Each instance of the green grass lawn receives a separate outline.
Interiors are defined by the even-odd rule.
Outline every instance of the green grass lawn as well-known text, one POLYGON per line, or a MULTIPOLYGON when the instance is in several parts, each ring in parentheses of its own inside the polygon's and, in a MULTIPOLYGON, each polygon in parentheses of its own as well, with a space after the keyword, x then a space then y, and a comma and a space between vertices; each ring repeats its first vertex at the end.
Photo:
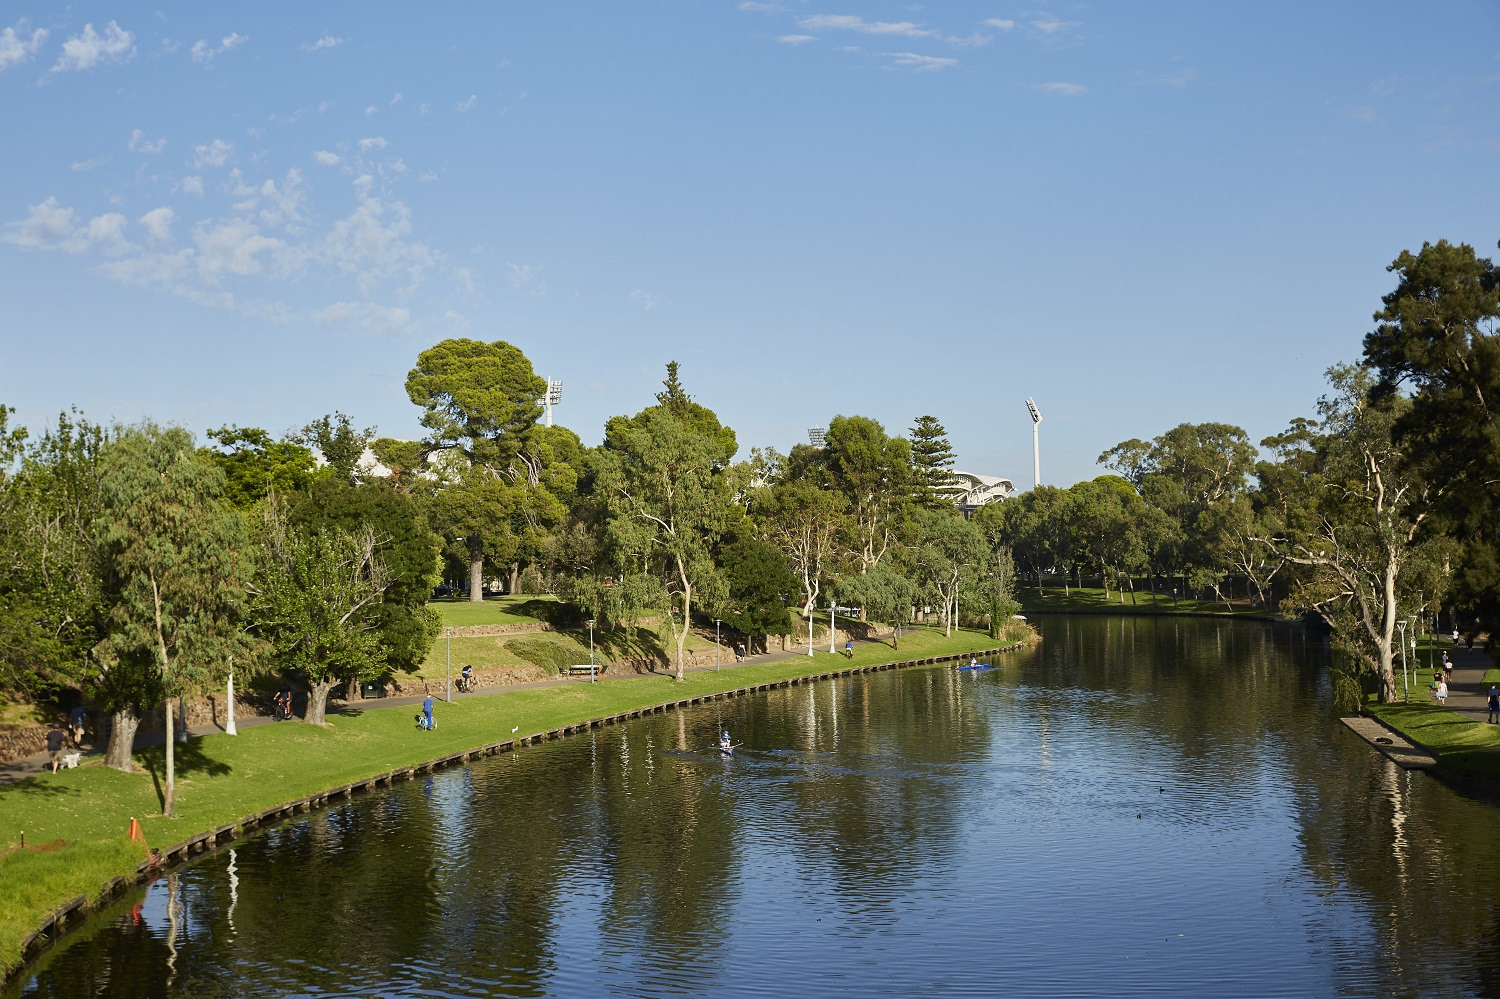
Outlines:
POLYGON ((566 624, 568 618, 577 617, 571 606, 550 595, 495 596, 475 604, 459 598, 432 600, 428 605, 437 610, 445 627, 523 624, 542 622, 566 624))
MULTIPOLYGON (((587 628, 537 634, 458 636, 451 637, 452 670, 456 674, 463 664, 470 664, 481 670, 527 665, 529 661, 510 647, 517 640, 528 642, 543 641, 557 645, 567 653, 563 657, 570 663, 589 663, 589 633, 587 628)), ((595 661, 603 663, 620 660, 657 658, 675 653, 675 647, 653 628, 622 628, 618 629, 595 629, 593 636, 595 661)), ((449 660, 449 638, 440 634, 417 674, 426 681, 440 679, 445 675, 449 660)), ((713 650, 713 642, 690 632, 686 646, 689 651, 713 650)), ((726 636, 726 658, 732 662, 731 647, 726 636)))
POLYGON ((1021 639, 1021 630, 997 643, 981 631, 960 631, 945 640, 940 631, 917 629, 903 636, 899 653, 885 644, 861 643, 851 660, 825 652, 692 674, 680 685, 665 675, 622 676, 597 683, 577 682, 462 699, 437 705, 438 729, 428 733, 414 728, 412 706, 394 706, 332 716, 326 728, 289 723, 246 729, 237 736, 212 735, 180 744, 176 752, 176 818, 161 818, 158 785, 163 755, 161 747, 136 754, 145 773, 125 774, 94 764, 0 787, 0 844, 36 847, 62 840, 64 844, 39 852, 15 849, 0 855, 0 967, 15 968, 21 942, 49 912, 78 895, 97 897, 102 885, 117 875, 132 876, 144 852, 126 837, 131 817, 140 819, 150 845, 164 847, 271 806, 395 769, 510 737, 514 727, 520 736, 669 701, 841 668, 959 653, 1021 639))
POLYGON ((1267 616, 1269 612, 1262 608, 1243 602, 1231 603, 1228 608, 1221 602, 1174 599, 1171 594, 1154 594, 1148 591, 1112 590, 1107 599, 1103 589, 1095 587, 1069 587, 1066 595, 1062 586, 1049 583, 1041 594, 1032 586, 1021 585, 1024 581, 1018 579, 1017 598, 1024 612, 1088 612, 1179 614, 1234 616, 1267 616))
POLYGON ((1367 711, 1376 718, 1438 755, 1440 767, 1455 774, 1492 781, 1500 779, 1500 725, 1490 725, 1436 704, 1428 698, 1428 691, 1425 684, 1418 689, 1414 683, 1410 703, 1383 705, 1373 700, 1367 704, 1367 711))

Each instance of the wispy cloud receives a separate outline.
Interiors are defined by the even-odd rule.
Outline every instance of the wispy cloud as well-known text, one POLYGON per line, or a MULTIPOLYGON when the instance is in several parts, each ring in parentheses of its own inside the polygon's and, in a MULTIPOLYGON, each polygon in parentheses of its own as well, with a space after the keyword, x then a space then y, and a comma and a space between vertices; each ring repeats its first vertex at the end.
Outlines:
POLYGON ((817 41, 816 36, 801 34, 780 35, 776 40, 781 43, 791 45, 800 45, 810 42, 817 41))
POLYGON ((224 37, 217 47, 200 38, 191 48, 191 57, 193 62, 205 65, 211 64, 217 56, 234 48, 248 41, 248 37, 233 33, 224 37))
POLYGON ((1065 21, 1049 16, 1045 16, 1034 19, 1028 23, 1031 28, 1046 35, 1055 36, 1072 32, 1082 25, 1078 21, 1065 21))
POLYGON ((128 145, 130 151, 153 155, 161 152, 168 141, 164 138, 149 141, 142 130, 134 129, 131 134, 128 145))
POLYGON ((1373 123, 1376 119, 1376 114, 1374 109, 1370 107, 1355 107, 1348 110, 1349 117, 1365 123, 1373 123))
POLYGON ((910 37, 915 38, 938 37, 941 32, 924 28, 917 24, 909 21, 894 22, 876 21, 872 22, 855 15, 840 15, 819 14, 800 18, 798 25, 809 31, 826 30, 845 30, 876 35, 910 37))
POLYGON ((1198 78, 1198 70, 1193 67, 1180 67, 1154 75, 1141 75, 1133 82, 1137 85, 1148 85, 1167 86, 1177 88, 1186 87, 1198 78))
POLYGON ((637 304, 645 311, 649 311, 655 308, 658 303, 658 297, 639 288, 630 292, 627 297, 627 301, 637 304))
POLYGON ((368 152, 387 148, 388 143, 386 139, 382 137, 369 137, 358 140, 358 147, 361 152, 368 152))
POLYGON ((325 51, 339 46, 345 43, 346 39, 329 35, 325 35, 311 43, 303 43, 301 47, 303 51, 310 52, 325 51))
POLYGON ((204 167, 219 167, 225 165, 233 151, 233 145, 221 139, 214 139, 211 143, 194 147, 194 155, 193 166, 200 169, 204 167))
POLYGON ((959 65, 957 59, 931 56, 908 52, 882 54, 891 60, 895 66, 912 69, 918 72, 925 72, 938 71, 959 65))
POLYGON ((90 171, 108 162, 110 158, 108 155, 85 161, 76 161, 70 164, 70 169, 74 172, 85 172, 90 171))
POLYGON ((14 27, 8 27, 0 32, 0 72, 27 61, 38 52, 48 36, 48 30, 41 28, 34 29, 27 35, 27 22, 23 20, 14 27))
POLYGON ((510 287, 527 295, 538 296, 546 294, 547 287, 541 280, 542 267, 538 266, 508 263, 507 267, 508 271, 507 281, 510 287))
POLYGON ((312 153, 312 158, 317 165, 324 166, 338 166, 341 162, 341 157, 331 151, 319 150, 312 153))
POLYGON ((767 13, 781 12, 785 9, 781 4, 772 2, 761 2, 761 0, 742 0, 737 6, 740 11, 767 13))
POLYGON ((385 334, 399 333, 411 322, 411 314, 407 308, 391 307, 365 302, 340 301, 314 313, 312 317, 316 324, 323 327, 353 326, 385 334))
POLYGON ((461 113, 470 111, 474 108, 477 102, 477 95, 471 94, 468 98, 458 103, 455 108, 456 111, 461 113))
POLYGON ((983 26, 1005 31, 1013 30, 1017 24, 1013 19, 991 18, 983 21, 983 26))
POLYGON ((1081 96, 1087 92, 1087 88, 1080 84, 1068 82, 1046 82, 1031 85, 1031 89, 1051 95, 1072 97, 1081 96))
POLYGON ((112 19, 106 25, 102 35, 96 32, 91 23, 86 24, 82 34, 64 41, 62 55, 50 71, 57 72, 88 69, 102 62, 127 62, 136 52, 134 34, 121 28, 112 19))

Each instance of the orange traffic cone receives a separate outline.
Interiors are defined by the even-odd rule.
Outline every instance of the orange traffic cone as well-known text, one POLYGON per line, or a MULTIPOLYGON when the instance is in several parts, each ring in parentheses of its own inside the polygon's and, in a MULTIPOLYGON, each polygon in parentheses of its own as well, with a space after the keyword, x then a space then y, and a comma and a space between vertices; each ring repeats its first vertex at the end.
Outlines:
POLYGON ((137 842, 145 843, 144 835, 136 818, 132 817, 130 821, 129 836, 132 841, 137 842))

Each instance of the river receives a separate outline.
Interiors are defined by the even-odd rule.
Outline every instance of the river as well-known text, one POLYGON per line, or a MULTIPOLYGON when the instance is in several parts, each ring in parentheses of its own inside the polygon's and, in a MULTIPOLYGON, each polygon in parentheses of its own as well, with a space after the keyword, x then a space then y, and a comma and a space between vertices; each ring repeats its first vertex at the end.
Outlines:
POLYGON ((1500 807, 1463 797, 1427 775, 1400 771, 1338 724, 1327 685, 1327 645, 1299 630, 1259 623, 1167 618, 1050 617, 1040 621, 1044 642, 984 673, 921 667, 795 687, 657 716, 446 770, 257 833, 166 875, 92 918, 9 991, 26 996, 1121 996, 1500 996, 1500 807), (711 749, 722 726, 742 745, 731 760, 711 749))

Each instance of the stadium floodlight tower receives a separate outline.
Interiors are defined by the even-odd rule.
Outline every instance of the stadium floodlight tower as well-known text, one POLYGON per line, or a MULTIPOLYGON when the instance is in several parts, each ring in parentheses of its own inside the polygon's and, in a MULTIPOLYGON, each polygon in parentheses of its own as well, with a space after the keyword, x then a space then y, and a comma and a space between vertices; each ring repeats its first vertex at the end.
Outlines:
POLYGON ((1039 440, 1039 427, 1042 417, 1033 399, 1028 397, 1026 404, 1033 422, 1034 481, 1036 487, 1040 487, 1039 440))
POLYGON ((826 447, 826 427, 813 427, 808 429, 809 440, 812 446, 820 449, 826 447))
POLYGON ((553 426, 552 407, 560 404, 562 387, 563 383, 559 380, 554 380, 549 377, 547 381, 547 391, 543 401, 545 409, 545 425, 549 427, 553 426))

